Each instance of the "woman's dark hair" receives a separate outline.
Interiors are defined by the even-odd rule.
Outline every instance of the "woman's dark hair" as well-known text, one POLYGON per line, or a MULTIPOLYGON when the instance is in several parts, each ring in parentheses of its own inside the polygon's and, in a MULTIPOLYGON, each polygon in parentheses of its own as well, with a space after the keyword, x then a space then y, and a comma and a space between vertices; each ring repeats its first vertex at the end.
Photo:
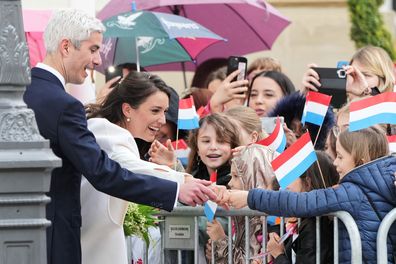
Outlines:
POLYGON ((146 101, 149 96, 159 91, 164 92, 169 98, 171 93, 170 89, 162 79, 155 75, 150 74, 146 72, 131 72, 119 83, 113 89, 107 96, 102 104, 91 104, 86 106, 87 118, 91 118, 100 117, 108 119, 111 122, 117 124, 123 124, 125 118, 122 109, 122 103, 128 103, 132 108, 137 109, 140 105, 146 101))
POLYGON ((302 185, 304 186, 305 191, 310 191, 316 189, 322 189, 330 187, 338 183, 339 179, 339 175, 329 155, 323 151, 315 151, 317 156, 318 162, 313 163, 304 174, 303 173, 300 177, 302 181, 302 185), (322 180, 321 172, 324 175, 322 180), (320 167, 319 171, 318 163, 320 167))
POLYGON ((201 109, 199 108, 204 107, 208 104, 213 93, 207 89, 195 88, 191 88, 187 94, 183 96, 183 99, 190 98, 188 97, 193 96, 194 103, 196 110, 201 109))
POLYGON ((198 154, 198 137, 199 131, 203 126, 208 125, 212 125, 216 133, 217 138, 219 142, 224 142, 229 143, 232 149, 240 145, 239 138, 239 134, 234 124, 230 118, 224 114, 220 113, 216 113, 206 116, 199 121, 199 127, 191 132, 188 140, 188 144, 191 150, 189 154, 188 165, 186 171, 190 174, 197 166, 198 162, 197 158, 198 154))
MULTIPOLYGON (((299 92, 296 92, 284 97, 277 103, 275 107, 268 115, 270 117, 283 116, 286 124, 289 128, 292 128, 292 122, 297 121, 301 122, 301 118, 303 113, 306 99, 305 95, 299 92)), ((313 141, 316 139, 318 132, 319 134, 318 138, 316 142, 315 149, 320 150, 324 149, 327 137, 328 134, 335 123, 335 119, 332 106, 330 106, 327 110, 321 129, 319 131, 319 126, 306 122, 305 126, 308 130, 313 141)))
POLYGON ((205 86, 208 75, 212 72, 224 66, 226 66, 228 61, 227 58, 210 58, 199 64, 197 68, 195 69, 195 73, 192 80, 191 87, 203 88, 207 88, 205 86))
POLYGON ((256 79, 260 77, 266 77, 271 79, 277 83, 280 87, 282 91, 284 96, 288 95, 295 91, 296 90, 294 85, 290 79, 284 74, 278 71, 262 71, 253 77, 251 84, 250 83, 248 98, 249 98, 251 93, 251 89, 256 79))

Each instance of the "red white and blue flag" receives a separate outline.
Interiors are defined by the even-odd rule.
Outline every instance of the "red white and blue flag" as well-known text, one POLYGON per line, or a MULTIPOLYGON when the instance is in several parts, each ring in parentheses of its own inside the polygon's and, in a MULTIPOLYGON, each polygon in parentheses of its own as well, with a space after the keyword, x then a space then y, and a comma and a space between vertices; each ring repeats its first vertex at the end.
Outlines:
MULTIPOLYGON (((214 202, 209 200, 204 204, 204 212, 209 222, 213 222, 213 221, 218 204, 214 202)), ((210 175, 210 181, 214 184, 216 184, 217 178, 217 170, 210 175)))
POLYGON ((349 131, 354 131, 369 127, 376 124, 386 123, 389 124, 396 124, 396 93, 392 92, 387 92, 378 95, 357 101, 351 103, 349 109, 350 107, 350 116, 349 131))
POLYGON ((272 149, 278 152, 278 153, 282 153, 284 150, 286 146, 286 142, 287 142, 283 127, 281 124, 279 117, 277 117, 275 127, 272 133, 267 137, 257 142, 257 144, 267 146, 272 149))
POLYGON ((389 149, 390 153, 396 153, 396 135, 390 135, 392 136, 387 136, 387 138, 389 145, 389 149))
POLYGON ((332 96, 331 96, 317 92, 309 91, 307 95, 306 96, 306 100, 304 109, 301 121, 303 125, 307 122, 315 124, 319 126, 321 126, 323 122, 327 112, 332 96))
POLYGON ((309 133, 307 132, 300 137, 294 144, 289 147, 281 154, 275 159, 271 163, 275 174, 281 188, 284 189, 304 173, 317 159, 317 157, 309 133))
POLYGON ((179 100, 178 122, 178 129, 182 129, 189 130, 194 129, 199 127, 199 117, 196 111, 192 95, 188 98, 179 100))
POLYGON ((185 166, 188 164, 188 156, 190 152, 191 151, 186 142, 182 139, 179 140, 171 142, 172 145, 175 150, 176 157, 180 160, 184 167, 185 166))

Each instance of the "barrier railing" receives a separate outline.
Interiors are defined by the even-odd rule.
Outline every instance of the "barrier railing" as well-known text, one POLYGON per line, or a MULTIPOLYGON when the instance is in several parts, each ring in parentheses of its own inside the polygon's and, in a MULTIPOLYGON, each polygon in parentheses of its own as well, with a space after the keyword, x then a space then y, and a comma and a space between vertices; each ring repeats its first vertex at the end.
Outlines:
MULTIPOLYGON (((198 237, 198 216, 204 216, 204 211, 203 207, 177 207, 171 212, 161 211, 158 215, 166 221, 160 221, 161 241, 161 263, 165 262, 164 250, 178 250, 178 263, 181 263, 181 250, 194 250, 194 263, 198 263, 198 248, 199 244, 198 237)), ((338 218, 344 223, 349 235, 351 243, 351 263, 362 263, 362 257, 360 233, 354 220, 347 212, 340 211, 328 215, 334 217, 334 263, 338 263, 338 218)), ((228 223, 228 237, 232 238, 231 219, 232 216, 245 216, 245 263, 250 263, 249 230, 249 217, 258 216, 263 217, 262 226, 263 233, 262 248, 262 252, 266 252, 267 240, 267 214, 260 212, 251 210, 247 208, 229 211, 219 208, 216 212, 216 216, 227 217, 228 223)), ((316 235, 317 239, 316 248, 316 263, 320 263, 320 217, 316 217, 316 235)), ((228 238, 228 263, 232 263, 232 240, 228 238)), ((214 263, 214 253, 212 249, 212 263, 214 263)), ((283 233, 283 228, 281 228, 281 236, 283 233)), ((264 263, 268 262, 265 259, 264 263)))
POLYGON ((377 237, 377 263, 381 264, 382 263, 388 263, 387 252, 387 239, 389 230, 391 226, 396 220, 396 208, 395 208, 389 212, 384 218, 381 223, 378 230, 377 237))
POLYGON ((362 263, 362 252, 361 239, 359 231, 357 226, 354 220, 350 214, 344 211, 338 211, 327 215, 334 216, 334 263, 336 264, 339 262, 338 259, 338 218, 342 221, 346 228, 349 235, 350 240, 351 244, 351 263, 358 264, 362 263))

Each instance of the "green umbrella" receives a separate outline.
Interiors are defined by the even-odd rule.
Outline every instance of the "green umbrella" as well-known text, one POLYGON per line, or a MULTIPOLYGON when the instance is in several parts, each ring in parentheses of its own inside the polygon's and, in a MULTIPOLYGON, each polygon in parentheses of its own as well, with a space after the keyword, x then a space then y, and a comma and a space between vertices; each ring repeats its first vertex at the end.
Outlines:
POLYGON ((101 50, 104 69, 111 65, 116 65, 129 62, 135 62, 139 66, 147 66, 175 62, 192 61, 203 50, 214 43, 226 40, 195 22, 189 19, 179 16, 164 13, 145 11, 139 11, 137 12, 128 12, 110 18, 102 22, 106 27, 105 37, 107 37, 101 50))

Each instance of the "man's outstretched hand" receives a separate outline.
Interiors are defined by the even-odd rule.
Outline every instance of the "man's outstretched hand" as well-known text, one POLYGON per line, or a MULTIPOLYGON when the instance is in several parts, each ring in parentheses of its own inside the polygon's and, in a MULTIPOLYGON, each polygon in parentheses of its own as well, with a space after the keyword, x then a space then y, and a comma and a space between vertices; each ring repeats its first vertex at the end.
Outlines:
POLYGON ((178 200, 182 203, 192 206, 200 205, 204 203, 209 200, 216 201, 217 197, 216 193, 210 188, 211 182, 209 181, 198 179, 192 179, 180 185, 179 195, 178 200))

